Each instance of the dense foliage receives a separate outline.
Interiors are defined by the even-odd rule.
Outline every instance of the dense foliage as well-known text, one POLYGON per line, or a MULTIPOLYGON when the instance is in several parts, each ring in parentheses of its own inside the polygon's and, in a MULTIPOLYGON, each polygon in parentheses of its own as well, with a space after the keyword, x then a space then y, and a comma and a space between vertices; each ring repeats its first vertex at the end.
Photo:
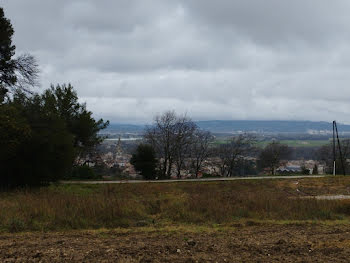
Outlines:
POLYGON ((71 179, 79 179, 77 180, 84 179, 88 179, 86 180, 92 179, 96 180, 97 179, 101 179, 101 177, 97 174, 95 173, 94 169, 86 165, 82 165, 80 166, 76 166, 73 168, 71 173, 69 177, 71 179))
POLYGON ((15 64, 13 60, 12 61, 12 57, 15 53, 15 47, 12 43, 12 37, 14 33, 13 27, 8 19, 4 16, 4 12, 2 8, 0 8, 0 55, 1 53, 0 60, 0 82, 1 88, 5 88, 3 87, 9 85, 14 85, 16 81, 15 70, 15 64))
POLYGON ((0 183, 2 187, 10 187, 22 185, 34 185, 45 184, 51 181, 58 180, 63 174, 67 173, 74 160, 73 135, 66 128, 65 122, 57 116, 46 112, 39 96, 35 96, 27 99, 23 94, 19 94, 10 102, 0 106, 0 136, 1 140, 0 155, 1 156, 0 163, 1 168, 0 183))
POLYGON ((97 145, 101 140, 97 133, 109 123, 102 120, 96 121, 91 117, 92 113, 86 110, 85 105, 79 104, 77 96, 72 86, 63 85, 46 91, 41 95, 26 96, 22 93, 16 93, 11 100, 0 105, 0 165, 1 169, 0 180, 0 186, 5 187, 41 185, 58 180, 70 174, 74 162, 88 150, 97 145))
POLYGON ((140 172, 144 179, 155 179, 156 177, 156 169, 157 163, 156 154, 154 149, 151 145, 145 144, 140 144, 137 148, 135 153, 132 155, 131 162, 134 166, 137 171, 140 172))
POLYGON ((100 131, 100 130, 106 128, 109 122, 105 122, 101 119, 97 121, 92 117, 92 112, 87 110, 85 104, 79 103, 77 93, 70 84, 64 85, 51 86, 51 88, 45 91, 44 94, 40 97, 43 102, 46 111, 57 116, 64 121, 68 130, 73 136, 76 153, 78 157, 84 157, 91 152, 92 149, 104 139, 96 134, 100 131))
POLYGON ((29 91, 28 87, 36 87, 38 75, 38 66, 33 56, 26 54, 15 57, 15 46, 12 42, 14 30, 9 19, 5 17, 4 11, 0 7, 0 165, 1 169, 0 176, 0 187, 5 188, 9 187, 41 185, 72 175, 72 167, 79 158, 84 158, 95 146, 101 142, 98 132, 107 126, 108 122, 101 120, 96 121, 92 116, 92 112, 88 111, 85 105, 78 102, 78 96, 71 85, 53 86, 40 95, 29 91))

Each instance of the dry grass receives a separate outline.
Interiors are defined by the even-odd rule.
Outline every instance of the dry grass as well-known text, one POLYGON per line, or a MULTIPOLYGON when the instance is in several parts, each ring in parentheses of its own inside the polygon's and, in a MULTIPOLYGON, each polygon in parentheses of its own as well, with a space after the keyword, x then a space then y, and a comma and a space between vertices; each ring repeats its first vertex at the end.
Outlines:
POLYGON ((290 220, 294 221, 303 220, 348 220, 350 213, 350 200, 337 201, 305 199, 298 198, 300 192, 296 191, 297 187, 303 194, 347 194, 350 186, 350 178, 344 177, 323 178, 292 180, 267 180, 195 183, 149 184, 93 185, 58 185, 40 189, 0 193, 0 230, 13 232, 39 230, 39 231, 106 228, 142 226, 163 226, 177 224, 195 224, 200 225, 229 224, 242 220, 290 220))

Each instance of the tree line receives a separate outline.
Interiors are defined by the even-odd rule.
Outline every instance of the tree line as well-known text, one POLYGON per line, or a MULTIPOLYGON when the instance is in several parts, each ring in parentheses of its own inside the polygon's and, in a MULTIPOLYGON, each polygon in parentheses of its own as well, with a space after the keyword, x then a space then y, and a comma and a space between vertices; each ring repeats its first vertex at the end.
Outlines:
POLYGON ((287 159, 292 154, 292 149, 286 145, 274 141, 262 150, 257 147, 255 137, 249 134, 244 134, 233 137, 224 144, 214 145, 214 137, 210 132, 202 130, 189 118, 185 115, 178 115, 173 111, 168 111, 160 115, 155 117, 154 123, 145 130, 143 143, 139 145, 132 157, 131 162, 142 175, 146 179, 168 179, 175 175, 178 179, 185 175, 197 178, 202 171, 204 166, 216 167, 217 170, 213 170, 211 173, 226 177, 239 176, 257 173, 257 169, 268 169, 271 174, 276 174, 276 169, 281 165, 283 160, 287 159), (256 159, 258 159, 258 163, 254 163, 256 159))
POLYGON ((73 171, 76 160, 90 153, 95 146, 103 140, 97 133, 108 125, 108 121, 96 120, 92 117, 92 112, 87 109, 85 104, 79 103, 77 93, 70 84, 52 86, 40 94, 34 92, 33 88, 38 86, 39 69, 34 57, 28 54, 16 56, 15 51, 16 47, 11 43, 14 31, 10 21, 4 15, 4 11, 0 7, 0 168, 0 188, 6 188, 11 187, 44 185, 57 180, 68 177, 73 171))
MULTIPOLYGON (((204 170, 204 166, 217 168, 210 171, 213 175, 226 177, 252 175, 262 172, 269 174, 276 175, 279 167, 295 156, 296 149, 288 146, 277 141, 273 141, 263 148, 257 147, 257 142, 255 137, 250 134, 242 134, 231 138, 225 143, 217 145, 214 142, 215 137, 209 132, 200 129, 191 119, 184 115, 178 115, 173 111, 168 111, 160 115, 156 116, 152 125, 146 128, 144 135, 144 142, 138 146, 135 153, 132 155, 131 162, 145 179, 168 179, 175 176, 180 179, 183 175, 198 178, 199 174, 204 170)), ((330 144, 312 150, 313 159, 323 163, 325 166, 325 172, 329 174, 333 173, 333 155, 332 144, 330 144)), ((341 139, 341 150, 343 155, 346 173, 350 170, 350 163, 345 160, 350 160, 350 139, 341 139)), ((340 174, 343 172, 339 153, 336 157, 336 173, 340 174)), ((299 173, 305 174, 309 174, 310 170, 301 165, 299 173)), ((312 170, 312 174, 318 174, 318 166, 315 164, 312 170)))

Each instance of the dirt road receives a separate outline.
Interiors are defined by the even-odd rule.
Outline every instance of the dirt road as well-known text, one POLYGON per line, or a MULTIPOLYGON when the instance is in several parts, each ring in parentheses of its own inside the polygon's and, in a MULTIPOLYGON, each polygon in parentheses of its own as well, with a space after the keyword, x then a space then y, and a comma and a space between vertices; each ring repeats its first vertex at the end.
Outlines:
POLYGON ((0 234, 0 262, 135 262, 350 262, 350 227, 345 225, 332 226, 310 225, 236 225, 228 228, 212 231, 162 230, 153 230, 135 229, 128 233, 123 230, 87 231, 60 233, 38 233, 16 234, 0 234))
POLYGON ((320 178, 328 176, 326 175, 296 175, 294 176, 259 176, 237 177, 224 177, 212 178, 190 179, 181 179, 159 180, 128 180, 94 181, 87 181, 81 180, 77 181, 71 180, 73 181, 61 181, 61 183, 66 184, 113 184, 136 183, 165 183, 188 182, 200 182, 221 181, 225 181, 248 180, 255 180, 278 179, 290 179, 313 178, 320 178))

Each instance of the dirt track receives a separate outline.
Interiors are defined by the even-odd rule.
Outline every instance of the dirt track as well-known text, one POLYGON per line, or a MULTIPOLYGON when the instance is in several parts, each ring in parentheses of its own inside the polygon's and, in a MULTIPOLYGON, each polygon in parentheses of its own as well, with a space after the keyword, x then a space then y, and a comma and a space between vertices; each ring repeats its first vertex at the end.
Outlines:
POLYGON ((63 184, 125 184, 154 183, 168 183, 191 182, 210 182, 227 181, 250 180, 264 180, 279 179, 277 180, 286 179, 295 179, 312 178, 316 178, 331 177, 327 175, 291 175, 289 176, 257 176, 235 177, 221 177, 211 178, 189 179, 177 179, 155 180, 122 180, 104 181, 80 180, 76 181, 72 180, 68 181, 59 181, 63 184))
POLYGON ((62 233, 1 234, 0 239, 0 262, 350 262, 350 226, 292 225, 276 225, 244 226, 237 225, 227 230, 203 232, 142 231, 127 233, 123 233, 119 231, 90 231, 62 233))

